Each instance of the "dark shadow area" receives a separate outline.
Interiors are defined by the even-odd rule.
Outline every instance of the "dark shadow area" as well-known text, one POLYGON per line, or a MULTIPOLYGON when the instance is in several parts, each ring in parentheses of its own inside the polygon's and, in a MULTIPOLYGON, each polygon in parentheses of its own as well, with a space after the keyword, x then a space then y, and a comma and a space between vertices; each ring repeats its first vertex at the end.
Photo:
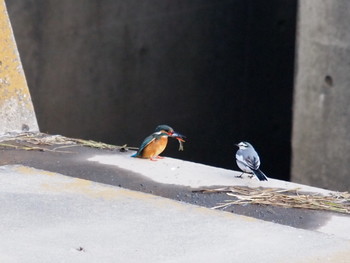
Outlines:
POLYGON ((244 1, 231 0, 215 1, 204 0, 188 1, 155 0, 151 1, 120 1, 94 0, 88 1, 55 0, 39 1, 7 1, 8 9, 40 126, 42 132, 102 141, 111 144, 136 146, 160 124, 167 124, 188 137, 184 152, 178 152, 176 140, 170 143, 164 155, 231 169, 237 169, 234 159, 236 148, 233 144, 243 140, 251 142, 259 153, 262 161, 261 169, 270 177, 288 180, 290 172, 292 99, 296 17, 296 1, 285 0, 259 1, 250 0, 244 1))

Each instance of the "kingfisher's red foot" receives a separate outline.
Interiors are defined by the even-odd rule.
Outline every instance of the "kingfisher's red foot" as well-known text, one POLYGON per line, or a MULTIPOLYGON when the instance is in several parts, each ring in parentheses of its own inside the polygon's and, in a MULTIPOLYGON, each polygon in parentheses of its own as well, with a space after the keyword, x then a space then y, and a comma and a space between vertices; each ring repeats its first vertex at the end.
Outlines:
POLYGON ((156 161, 158 160, 151 158, 153 157, 150 157, 150 161, 156 161))
POLYGON ((157 156, 156 158, 160 159, 164 159, 166 157, 157 156))

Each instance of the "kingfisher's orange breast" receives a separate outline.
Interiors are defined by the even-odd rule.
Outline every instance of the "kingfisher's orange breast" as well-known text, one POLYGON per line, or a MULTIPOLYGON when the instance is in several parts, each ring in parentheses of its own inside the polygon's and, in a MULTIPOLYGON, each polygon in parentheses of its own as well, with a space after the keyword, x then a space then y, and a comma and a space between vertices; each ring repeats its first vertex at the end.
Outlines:
POLYGON ((156 139, 151 142, 146 146, 142 152, 142 158, 152 158, 157 156, 163 152, 167 145, 168 139, 168 137, 167 136, 163 136, 158 139, 156 139))

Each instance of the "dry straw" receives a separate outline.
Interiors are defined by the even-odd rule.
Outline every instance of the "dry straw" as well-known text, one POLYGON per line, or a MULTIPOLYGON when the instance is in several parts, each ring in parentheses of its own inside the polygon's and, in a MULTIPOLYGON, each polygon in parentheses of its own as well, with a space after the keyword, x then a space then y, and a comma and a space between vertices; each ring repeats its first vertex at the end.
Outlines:
POLYGON ((229 187, 212 189, 207 189, 200 191, 204 193, 219 193, 226 192, 227 195, 236 198, 233 200, 226 200, 225 202, 221 203, 211 209, 224 209, 233 205, 238 205, 253 204, 278 206, 288 208, 297 208, 319 210, 324 210, 348 214, 350 214, 350 194, 347 192, 338 192, 325 196, 326 195, 300 193, 298 188, 294 189, 262 188, 254 188, 246 187, 233 186, 229 187))
POLYGON ((43 151, 60 152, 69 153, 69 151, 61 151, 58 149, 68 148, 78 146, 83 146, 100 149, 125 151, 129 149, 135 150, 139 148, 131 147, 127 147, 127 145, 117 146, 91 140, 87 140, 72 138, 65 137, 60 135, 50 135, 43 133, 23 133, 13 136, 3 138, 3 143, 0 143, 0 147, 11 148, 25 150, 34 150, 43 151), (52 149, 42 146, 57 146, 52 149))

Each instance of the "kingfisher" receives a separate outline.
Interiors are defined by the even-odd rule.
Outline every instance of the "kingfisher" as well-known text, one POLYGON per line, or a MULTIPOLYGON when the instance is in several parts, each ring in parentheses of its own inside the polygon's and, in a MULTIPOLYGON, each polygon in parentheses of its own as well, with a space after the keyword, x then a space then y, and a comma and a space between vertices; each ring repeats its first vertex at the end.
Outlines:
POLYGON ((250 174, 254 174, 260 181, 267 181, 267 178, 265 174, 259 169, 260 165, 260 160, 259 156, 252 145, 250 143, 246 142, 239 142, 241 143, 235 145, 239 147, 239 149, 236 154, 236 162, 238 166, 242 171, 250 174))
POLYGON ((154 133, 144 139, 137 153, 133 154, 132 157, 136 157, 140 158, 149 159, 152 161, 158 161, 154 158, 163 159, 158 155, 163 152, 167 145, 168 137, 174 138, 178 140, 180 144, 180 150, 181 148, 181 142, 185 142, 184 140, 185 136, 175 132, 174 129, 167 125, 160 125, 156 127, 156 128, 154 133))

